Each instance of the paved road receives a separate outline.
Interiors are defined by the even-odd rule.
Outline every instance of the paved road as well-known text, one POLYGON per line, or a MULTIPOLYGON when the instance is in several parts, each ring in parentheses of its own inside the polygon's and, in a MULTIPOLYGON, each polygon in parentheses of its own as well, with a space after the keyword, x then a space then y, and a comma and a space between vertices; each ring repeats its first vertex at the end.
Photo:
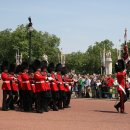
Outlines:
MULTIPOLYGON (((83 99, 72 99, 71 101, 71 105, 72 107, 67 109, 58 111, 58 112, 51 111, 47 113, 40 114, 36 113, 29 113, 14 111, 9 111, 5 112, 0 110, 0 130, 129 130, 130 128, 130 102, 126 102, 126 112, 129 114, 123 114, 117 113, 113 107, 115 101, 103 100, 83 99)), ((0 91, 0 93, 0 101, 1 101, 1 97, 2 95, 0 91)), ((1 102, 0 104, 1 107, 1 102)))

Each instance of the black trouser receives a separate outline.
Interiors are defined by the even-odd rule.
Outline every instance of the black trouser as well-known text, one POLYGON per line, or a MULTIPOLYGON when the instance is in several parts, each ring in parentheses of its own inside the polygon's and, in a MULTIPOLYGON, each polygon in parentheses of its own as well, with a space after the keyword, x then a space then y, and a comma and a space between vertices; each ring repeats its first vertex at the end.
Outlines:
POLYGON ((32 108, 34 105, 34 109, 38 108, 36 106, 37 103, 36 102, 36 93, 33 93, 32 91, 32 108))
POLYGON ((52 107, 54 111, 58 106, 57 107, 59 96, 59 95, 58 91, 52 91, 52 107))
POLYGON ((22 108, 23 110, 23 103, 24 91, 23 90, 19 90, 19 97, 18 104, 21 110, 22 108))
POLYGON ((43 103, 44 95, 44 91, 42 92, 37 92, 36 95, 36 110, 38 113, 42 113, 43 111, 43 103))
POLYGON ((66 93, 66 102, 65 107, 69 107, 71 96, 71 91, 67 92, 66 93))
POLYGON ((64 107, 65 103, 65 91, 61 90, 59 92, 59 99, 58 104, 58 108, 61 109, 64 107))
POLYGON ((8 110, 10 103, 12 99, 12 91, 10 90, 3 90, 3 97, 2 110, 8 110))
POLYGON ((32 100, 31 93, 33 93, 29 90, 24 90, 23 93, 23 108, 25 112, 30 112, 32 109, 32 100))
POLYGON ((14 104, 16 104, 18 100, 18 92, 16 91, 12 91, 12 99, 9 106, 11 110, 12 109, 13 111, 14 107, 14 104))
POLYGON ((51 90, 48 90, 44 92, 43 99, 43 110, 46 112, 48 112, 49 109, 48 109, 51 103, 52 97, 52 95, 51 90))
POLYGON ((118 91, 118 92, 120 96, 120 102, 116 105, 115 106, 116 108, 120 108, 121 109, 121 113, 125 112, 124 111, 124 104, 127 100, 127 98, 126 93, 125 95, 123 91, 118 91))

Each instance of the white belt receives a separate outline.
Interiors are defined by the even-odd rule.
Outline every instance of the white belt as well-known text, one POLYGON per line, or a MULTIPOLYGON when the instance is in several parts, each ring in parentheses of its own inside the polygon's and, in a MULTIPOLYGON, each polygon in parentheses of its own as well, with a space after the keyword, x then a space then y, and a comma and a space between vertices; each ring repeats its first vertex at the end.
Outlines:
POLYGON ((32 84, 30 85, 34 85, 36 84, 32 84))
POLYGON ((62 82, 57 82, 60 84, 62 84, 62 82))
POLYGON ((119 84, 119 87, 124 93, 126 96, 126 93, 123 87, 119 84))
POLYGON ((10 81, 3 81, 3 83, 10 83, 10 81))
POLYGON ((24 81, 21 83, 29 83, 29 81, 24 81))
POLYGON ((37 81, 39 82, 35 82, 38 83, 46 83, 43 81, 37 81))

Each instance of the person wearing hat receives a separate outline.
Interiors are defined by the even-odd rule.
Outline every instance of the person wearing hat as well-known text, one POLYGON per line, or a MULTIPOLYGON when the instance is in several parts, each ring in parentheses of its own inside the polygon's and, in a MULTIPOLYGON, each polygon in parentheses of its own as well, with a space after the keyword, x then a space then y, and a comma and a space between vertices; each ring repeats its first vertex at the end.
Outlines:
POLYGON ((72 91, 71 93, 72 90, 72 84, 73 80, 71 79, 67 73, 67 68, 66 67, 62 67, 62 72, 61 70, 63 81, 64 81, 65 93, 65 98, 63 106, 65 108, 69 108, 70 106, 69 107, 71 96, 72 91))
POLYGON ((51 78, 50 79, 50 85, 52 96, 52 105, 51 103, 53 111, 58 111, 58 105, 57 107, 59 95, 59 90, 57 85, 57 81, 55 75, 55 71, 54 73, 55 68, 54 63, 50 63, 48 67, 48 71, 49 73, 51 78))
POLYGON ((33 65, 30 65, 29 68, 29 78, 31 86, 32 92, 32 107, 35 111, 36 109, 36 91, 34 77, 34 70, 33 65), (33 106, 34 106, 34 107, 33 108, 33 106))
POLYGON ((56 66, 56 72, 57 72, 55 76, 56 78, 59 91, 59 96, 58 107, 59 109, 63 109, 64 108, 63 104, 64 106, 65 96, 65 90, 64 83, 63 82, 61 73, 62 69, 62 64, 60 63, 59 62, 56 66))
POLYGON ((50 84, 48 76, 47 67, 47 61, 43 60, 45 61, 42 61, 42 66, 41 71, 42 75, 46 77, 45 84, 46 88, 45 101, 44 100, 45 106, 47 106, 47 108, 45 107, 46 108, 44 108, 46 112, 48 112, 50 108, 50 105, 52 97, 51 91, 50 84))
POLYGON ((123 59, 119 59, 115 65, 116 76, 118 83, 118 89, 117 87, 118 91, 118 92, 120 96, 120 102, 119 102, 115 105, 114 106, 119 113, 119 109, 120 109, 120 113, 126 113, 124 112, 125 108, 124 110, 124 104, 127 100, 126 92, 125 91, 125 87, 126 81, 125 80, 126 76, 126 72, 124 71, 125 69, 125 63, 123 59))
POLYGON ((24 98, 23 94, 23 90, 22 77, 22 67, 23 66, 19 65, 16 67, 17 81, 19 93, 19 98, 17 103, 21 111, 23 110, 23 96, 24 98))
POLYGON ((32 110, 32 101, 31 98, 32 100, 31 95, 31 91, 32 93, 30 82, 29 80, 28 69, 29 66, 27 62, 23 62, 22 65, 22 72, 21 76, 22 80, 23 94, 23 110, 26 112, 31 112, 32 110))
POLYGON ((41 74, 41 62, 40 61, 36 59, 33 64, 34 70, 34 77, 35 85, 36 99, 36 112, 39 113, 43 113, 44 109, 45 111, 45 107, 46 107, 47 110, 47 106, 45 106, 45 97, 46 89, 45 83, 46 77, 41 74))
POLYGON ((16 68, 15 64, 10 64, 9 69, 8 73, 9 71, 9 75, 12 79, 10 82, 12 93, 13 98, 12 99, 10 105, 10 109, 14 110, 15 109, 14 106, 17 102, 18 100, 18 90, 17 81, 16 77, 14 73, 16 68))
POLYGON ((11 89, 10 82, 12 79, 13 78, 9 77, 8 70, 8 61, 3 61, 3 62, 1 66, 1 72, 2 70, 1 78, 3 82, 2 84, 3 96, 2 109, 3 111, 7 111, 9 109, 10 103, 12 99, 12 93, 11 89))

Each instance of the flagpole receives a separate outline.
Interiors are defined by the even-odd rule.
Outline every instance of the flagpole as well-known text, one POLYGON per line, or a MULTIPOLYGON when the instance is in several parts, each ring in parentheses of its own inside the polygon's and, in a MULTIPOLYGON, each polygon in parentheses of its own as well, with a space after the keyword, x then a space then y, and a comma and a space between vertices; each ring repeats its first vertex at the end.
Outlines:
POLYGON ((102 74, 102 65, 103 67, 102 58, 102 54, 100 50, 100 54, 101 66, 101 76, 102 74))
POLYGON ((125 28, 124 38, 124 42, 123 53, 123 58, 126 64, 129 60, 129 55, 127 41, 127 29, 125 28))
POLYGON ((105 76, 106 72, 106 66, 105 62, 106 56, 105 58, 106 51, 105 53, 106 49, 105 51, 105 46, 104 44, 103 55, 103 66, 104 68, 103 73, 105 76))
POLYGON ((117 59, 121 59, 121 39, 119 39, 119 50, 117 47, 117 59))

